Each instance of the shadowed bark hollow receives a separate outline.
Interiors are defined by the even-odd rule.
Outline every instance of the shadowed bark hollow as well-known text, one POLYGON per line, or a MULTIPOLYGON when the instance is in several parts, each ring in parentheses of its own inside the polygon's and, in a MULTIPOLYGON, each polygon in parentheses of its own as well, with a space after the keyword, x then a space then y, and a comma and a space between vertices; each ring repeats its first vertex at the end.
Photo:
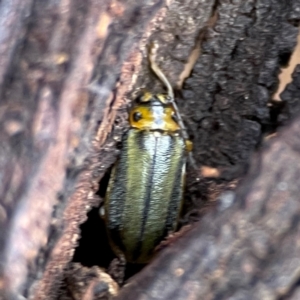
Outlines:
POLYGON ((117 158, 119 141, 128 127, 127 110, 135 94, 142 89, 161 92, 165 89, 149 69, 146 46, 154 40, 159 46, 156 61, 170 80, 178 95, 176 100, 193 143, 197 170, 188 170, 186 198, 187 221, 191 221, 191 211, 196 211, 198 223, 180 237, 176 237, 147 267, 130 279, 131 284, 120 289, 119 299, 297 299, 300 264, 299 237, 300 204, 299 200, 300 148, 300 121, 299 117, 300 79, 299 65, 295 70, 292 82, 282 94, 282 103, 276 105, 270 100, 277 87, 280 68, 295 46, 300 17, 300 1, 262 0, 214 0, 128 1, 2 0, 0 5, 0 125, 0 295, 5 299, 104 299, 117 293, 116 285, 105 272, 97 267, 81 269, 71 262, 81 234, 80 228, 92 207, 100 206, 99 182, 117 158), (200 172, 202 165, 220 170, 221 177, 208 179, 200 172), (286 125, 277 136, 264 144, 251 160, 252 155, 262 143, 263 136, 276 131, 279 125, 286 125), (74 282, 77 274, 87 286, 86 290, 74 282), (236 189, 218 196, 224 189, 230 189, 243 176, 236 189), (215 206, 205 213, 203 207, 215 206), (96 285, 100 296, 95 296, 96 285))

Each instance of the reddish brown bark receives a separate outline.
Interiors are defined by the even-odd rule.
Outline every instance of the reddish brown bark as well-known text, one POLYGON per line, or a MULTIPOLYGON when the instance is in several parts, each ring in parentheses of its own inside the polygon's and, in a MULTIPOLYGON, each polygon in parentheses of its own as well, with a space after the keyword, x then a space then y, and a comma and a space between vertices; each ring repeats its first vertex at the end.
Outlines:
MULTIPOLYGON (((98 189, 100 180, 117 158, 117 143, 128 125, 126 110, 138 89, 145 88, 161 92, 164 88, 148 69, 145 46, 152 41, 158 41, 159 47, 157 61, 174 86, 182 91, 177 101, 194 144, 194 155, 199 168, 204 165, 221 170, 219 178, 210 180, 200 178, 200 172, 188 171, 187 209, 201 209, 234 179, 240 179, 263 135, 275 130, 278 124, 285 124, 298 109, 299 88, 297 70, 293 83, 287 90, 283 105, 270 107, 270 99, 276 88, 278 72, 284 58, 289 56, 295 44, 300 16, 300 1, 261 0, 237 1, 116 1, 76 0, 4 1, 0 5, 0 17, 2 24, 0 31, 0 177, 0 290, 5 297, 17 298, 22 296, 31 299, 57 299, 80 236, 80 225, 84 222, 91 207, 99 205, 98 189)), ((298 278, 297 234, 298 218, 298 119, 251 161, 251 170, 246 180, 239 186, 234 206, 226 211, 219 210, 204 217, 198 225, 181 239, 177 239, 157 260, 135 278, 133 284, 122 291, 120 297, 142 297, 168 299, 190 297, 222 298, 269 294, 271 299, 294 294, 293 286, 298 278)), ((91 297, 87 290, 84 297, 91 297)))

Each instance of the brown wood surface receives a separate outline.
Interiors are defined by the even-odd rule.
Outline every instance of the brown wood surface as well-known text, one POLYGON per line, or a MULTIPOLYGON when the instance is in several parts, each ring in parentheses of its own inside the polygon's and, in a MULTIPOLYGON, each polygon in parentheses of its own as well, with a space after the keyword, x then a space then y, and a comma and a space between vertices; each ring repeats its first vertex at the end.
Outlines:
MULTIPOLYGON (((4 0, 0 4, 0 208, 0 298, 9 299, 59 299, 62 286, 80 236, 80 225, 86 220, 88 211, 100 202, 97 192, 100 180, 116 159, 118 143, 127 127, 127 109, 137 91, 144 88, 161 92, 164 88, 149 70, 145 46, 154 40, 160 44, 156 60, 178 92, 177 102, 194 144, 194 154, 198 170, 203 165, 221 170, 222 176, 214 179, 201 178, 201 171, 189 170, 186 195, 187 209, 202 210, 235 180, 244 177, 233 194, 228 193, 189 231, 169 245, 148 267, 131 279, 131 284, 122 288, 118 299, 297 299, 300 259, 298 247, 300 148, 299 129, 300 68, 296 68, 293 81, 282 94, 282 103, 276 104, 270 102, 278 84, 278 72, 295 47, 300 17, 300 1, 262 0, 218 0, 128 1, 4 0), (262 142, 264 136, 277 130, 279 126, 288 126, 260 149, 252 160, 252 154, 262 142), (226 204, 234 194, 234 205, 225 209, 226 204)), ((84 297, 94 298, 88 289, 84 297)))
MULTIPOLYGON (((252 159, 250 171, 242 181, 235 193, 231 192, 224 193, 220 199, 216 210, 208 214, 172 246, 167 249, 139 274, 128 282, 117 299, 235 299, 298 299, 296 295, 300 276, 300 243, 300 204, 299 200, 300 188, 297 182, 300 175, 300 120, 298 117, 289 127, 281 131, 278 136, 266 143, 260 153, 252 159)), ((298 94, 300 89, 298 82, 298 94)))

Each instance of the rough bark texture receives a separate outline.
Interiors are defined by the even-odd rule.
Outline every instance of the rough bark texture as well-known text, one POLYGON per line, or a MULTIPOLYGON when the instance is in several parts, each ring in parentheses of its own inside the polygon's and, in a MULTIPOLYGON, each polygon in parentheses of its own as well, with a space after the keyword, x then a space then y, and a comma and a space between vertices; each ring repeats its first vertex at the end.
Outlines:
POLYGON ((124 287, 117 299, 239 299, 297 299, 296 293, 300 293, 295 288, 300 279, 300 247, 299 243, 300 233, 300 206, 299 197, 300 189, 297 181, 300 175, 300 119, 298 118, 286 129, 264 146, 260 154, 255 156, 252 161, 250 171, 235 193, 227 192, 221 198, 217 209, 203 218, 192 230, 178 240, 176 244, 166 250, 145 269, 129 282, 128 287, 124 287))
POLYGON ((62 284, 61 289, 63 291, 59 297, 60 300, 67 300, 71 299, 78 300, 88 300, 92 299, 97 300, 104 300, 108 299, 112 296, 117 295, 118 291, 118 285, 106 272, 95 266, 91 268, 83 267, 81 264, 75 263, 71 264, 65 272, 65 278, 62 284))
MULTIPOLYGON (((3 0, 0 4, 0 94, 0 296, 13 299, 58 299, 62 284, 69 275, 70 264, 80 236, 80 225, 84 222, 91 207, 99 205, 99 197, 95 196, 101 179, 116 158, 118 141, 128 125, 126 109, 138 89, 145 88, 160 92, 164 89, 149 70, 145 47, 151 41, 158 41, 159 47, 157 61, 172 83, 180 92, 177 102, 194 144, 194 154, 198 167, 202 165, 228 170, 234 170, 248 164, 251 156, 266 130, 279 124, 286 124, 290 118, 299 116, 299 67, 295 70, 293 83, 283 92, 284 109, 278 114, 268 105, 278 82, 277 77, 283 58, 289 55, 295 46, 300 16, 300 1, 262 0, 214 0, 133 1, 3 0)), ((190 231, 176 241, 145 269, 132 280, 132 284, 122 289, 119 299, 287 299, 297 299, 300 262, 298 237, 300 208, 298 178, 300 171, 300 119, 296 120, 261 150, 251 162, 250 172, 238 188, 233 207, 225 209, 232 194, 222 195, 218 210, 208 214, 190 231)), ((187 198, 197 206, 213 195, 212 187, 219 191, 241 174, 233 172, 223 182, 200 180, 200 172, 189 171, 187 198)), ((93 299, 93 293, 88 290, 82 293, 86 299, 93 299)))

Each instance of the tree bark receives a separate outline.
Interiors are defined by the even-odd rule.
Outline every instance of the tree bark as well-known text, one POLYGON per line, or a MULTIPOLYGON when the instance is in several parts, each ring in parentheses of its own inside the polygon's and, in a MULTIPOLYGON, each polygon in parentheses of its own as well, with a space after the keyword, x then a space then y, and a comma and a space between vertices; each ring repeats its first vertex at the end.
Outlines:
MULTIPOLYGON (((208 214, 186 234, 177 240, 176 244, 166 250, 146 268, 128 283, 123 289, 117 299, 235 299, 298 299, 299 293, 300 265, 299 246, 300 230, 300 209, 298 176, 300 176, 300 118, 298 117, 289 127, 281 131, 279 135, 266 143, 260 153, 251 160, 251 167, 249 172, 235 192, 224 193, 221 197, 216 210, 208 214)), ((298 80, 298 94, 300 87, 298 80)))
MULTIPOLYGON (((299 277, 298 225, 299 213, 298 184, 299 162, 299 107, 295 99, 300 98, 299 67, 295 70, 293 82, 283 94, 283 109, 276 115, 269 104, 278 83, 278 74, 284 57, 288 57, 295 46, 300 16, 300 1, 240 0, 235 1, 223 0, 124 1, 4 0, 0 3, 1 28, 0 33, 0 140, 0 296, 13 299, 58 299, 60 286, 71 261, 80 236, 80 225, 84 222, 91 207, 99 205, 99 182, 117 157, 117 145, 128 126, 126 110, 137 91, 142 88, 161 92, 163 87, 150 71, 147 60, 146 46, 153 40, 159 43, 157 62, 181 95, 177 101, 194 145, 194 154, 199 170, 202 165, 228 170, 251 164, 249 173, 238 187, 232 207, 224 209, 233 193, 222 196, 217 209, 205 215, 193 229, 177 240, 144 270, 134 278, 131 285, 122 289, 119 299, 214 299, 273 299, 283 297, 293 298, 299 292, 295 285, 299 277), (250 157, 268 130, 287 123, 292 117, 297 118, 250 161, 250 157)), ((187 202, 196 203, 197 208, 217 194, 212 192, 211 186, 221 189, 242 174, 232 172, 228 178, 211 180, 201 179, 200 172, 189 170, 188 176, 187 202)))

